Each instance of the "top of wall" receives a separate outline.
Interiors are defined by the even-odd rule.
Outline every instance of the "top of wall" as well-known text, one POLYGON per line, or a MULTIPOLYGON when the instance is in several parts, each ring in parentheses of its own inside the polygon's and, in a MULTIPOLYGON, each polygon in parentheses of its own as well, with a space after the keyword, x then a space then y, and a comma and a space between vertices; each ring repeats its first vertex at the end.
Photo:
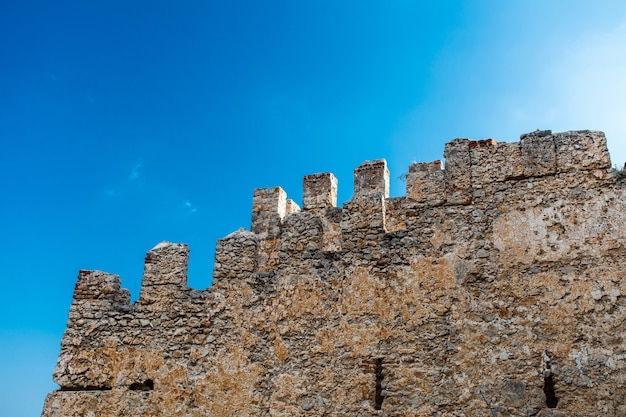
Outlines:
MULTIPOLYGON (((389 200, 389 173, 385 160, 366 161, 354 170, 354 196, 341 208, 337 207, 337 179, 330 172, 304 176, 302 209, 279 187, 255 189, 253 199, 251 231, 238 230, 217 242, 213 284, 255 273, 267 273, 280 267, 281 263, 298 261, 303 254, 344 251, 358 252, 378 242, 381 236, 391 231, 410 228, 411 218, 418 209, 479 205, 492 197, 495 187, 502 190, 530 180, 540 181, 567 175, 608 179, 611 163, 603 132, 583 130, 554 133, 550 131, 537 131, 521 135, 519 142, 507 143, 487 140, 454 139, 446 144, 443 153, 445 160, 411 164, 406 175, 406 196, 389 200), (355 234, 364 234, 367 238, 355 238, 355 234), (285 258, 286 253, 290 253, 293 260, 285 258)), ((186 274, 189 250, 186 245, 163 242, 147 253, 140 297, 136 304, 140 306, 167 303, 168 298, 175 297, 188 290, 186 274)), ((121 289, 118 276, 95 271, 81 271, 74 295, 74 303, 97 302, 101 309, 128 309, 130 304, 127 290, 121 289)))

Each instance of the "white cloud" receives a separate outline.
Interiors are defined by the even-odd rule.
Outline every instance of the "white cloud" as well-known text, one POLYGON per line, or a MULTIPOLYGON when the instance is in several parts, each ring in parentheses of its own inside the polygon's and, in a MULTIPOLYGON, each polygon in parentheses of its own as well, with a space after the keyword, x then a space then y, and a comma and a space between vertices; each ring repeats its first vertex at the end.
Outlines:
POLYGON ((133 167, 129 176, 130 181, 131 180, 135 180, 138 179, 140 174, 140 170, 142 167, 142 163, 143 162, 139 161, 133 167))
POLYGON ((187 210, 187 214, 190 215, 191 215, 198 211, 199 210, 195 207, 193 205, 190 201, 186 200, 184 201, 184 205, 187 210))

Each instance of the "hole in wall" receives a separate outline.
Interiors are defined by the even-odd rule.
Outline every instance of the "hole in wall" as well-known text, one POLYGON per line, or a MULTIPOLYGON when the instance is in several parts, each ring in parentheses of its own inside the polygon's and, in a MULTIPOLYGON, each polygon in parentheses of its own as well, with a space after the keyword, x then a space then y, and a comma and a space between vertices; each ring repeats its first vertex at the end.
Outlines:
POLYGON ((543 355, 544 368, 543 372, 544 376, 543 390, 546 398, 546 404, 548 408, 556 408, 558 402, 558 398, 556 397, 555 386, 553 376, 551 369, 551 361, 549 357, 545 351, 543 355))
POLYGON ((130 390, 145 391, 149 391, 154 389, 154 384, 153 380, 149 379, 148 379, 142 383, 132 383, 129 388, 130 390))
POLYGON ((384 401, 385 397, 382 393, 382 382, 384 378, 383 369, 382 358, 377 358, 375 362, 375 407, 374 405, 375 410, 381 410, 383 401, 384 401))
POLYGON ((553 376, 550 372, 548 375, 544 377, 544 384, 543 389, 546 399, 546 404, 548 408, 557 408, 558 399, 556 395, 554 383, 553 376))

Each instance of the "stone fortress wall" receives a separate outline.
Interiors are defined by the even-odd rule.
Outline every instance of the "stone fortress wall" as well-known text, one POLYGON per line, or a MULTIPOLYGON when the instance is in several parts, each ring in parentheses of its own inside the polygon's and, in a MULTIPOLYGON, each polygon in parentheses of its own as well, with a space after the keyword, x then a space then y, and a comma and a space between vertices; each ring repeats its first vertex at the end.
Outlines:
POLYGON ((305 176, 302 210, 278 186, 254 191, 251 231, 238 230, 217 242, 213 286, 203 291, 186 287, 187 245, 162 242, 147 253, 140 297, 133 305, 118 276, 98 271, 80 271, 54 378, 61 388, 47 396, 42 416, 613 416, 626 415, 626 188, 622 173, 612 169, 603 132, 589 131, 557 133, 536 130, 512 144, 486 140, 455 139, 444 146, 445 169, 440 161, 412 164, 406 177, 406 197, 389 198, 389 173, 384 160, 366 162, 355 170, 353 198, 336 208, 337 180, 330 172, 305 176))

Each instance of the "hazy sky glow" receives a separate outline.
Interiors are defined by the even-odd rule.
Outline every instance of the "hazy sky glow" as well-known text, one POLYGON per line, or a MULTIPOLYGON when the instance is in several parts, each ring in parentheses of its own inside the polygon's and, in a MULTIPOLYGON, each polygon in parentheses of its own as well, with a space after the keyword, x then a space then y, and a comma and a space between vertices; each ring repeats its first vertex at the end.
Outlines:
POLYGON ((138 297, 145 252, 163 239, 190 244, 190 285, 196 289, 210 286, 215 241, 240 227, 249 227, 253 188, 280 185, 299 204, 303 175, 331 170, 339 179, 339 202, 351 198, 353 169, 363 161, 385 157, 390 165, 392 196, 404 195, 404 183, 398 179, 412 161, 442 159, 444 143, 456 137, 517 141, 520 134, 537 129, 568 130, 589 129, 605 131, 614 165, 623 166, 626 156, 626 1, 529 0, 509 1, 323 1, 107 1, 97 5, 82 1, 35 2, 27 0, 0 5, 0 170, 3 180, 0 217, 3 289, 0 293, 0 409, 3 415, 17 417, 39 415, 46 393, 57 388, 51 379, 79 269, 99 269, 121 275, 125 287, 138 297))

